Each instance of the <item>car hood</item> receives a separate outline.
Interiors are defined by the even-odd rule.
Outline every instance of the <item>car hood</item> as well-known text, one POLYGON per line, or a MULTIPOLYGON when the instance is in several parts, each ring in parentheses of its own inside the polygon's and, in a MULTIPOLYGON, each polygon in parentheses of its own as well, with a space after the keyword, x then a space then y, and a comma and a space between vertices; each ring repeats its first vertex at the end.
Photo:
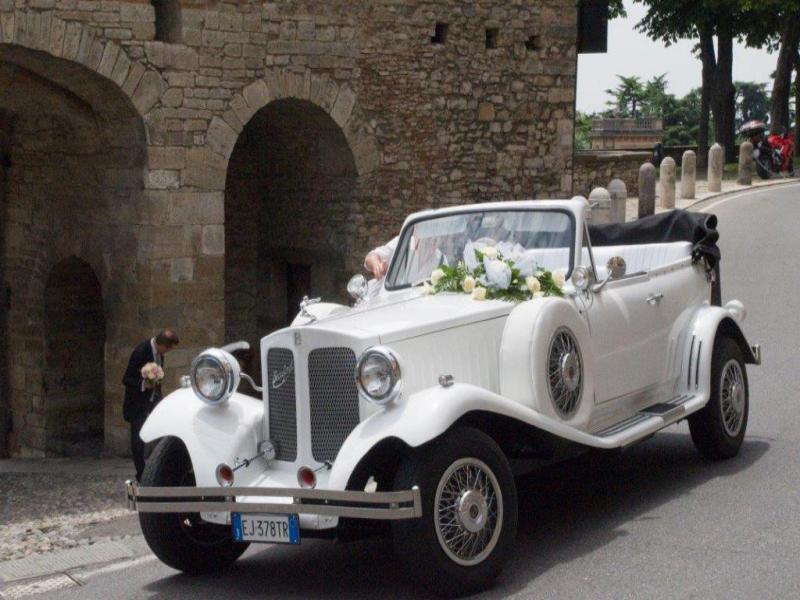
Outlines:
POLYGON ((482 321, 507 316, 514 307, 513 303, 496 300, 475 301, 468 294, 448 293, 425 295, 417 289, 401 292, 395 292, 390 297, 372 299, 357 307, 343 311, 303 327, 363 337, 378 337, 381 343, 389 343, 482 321))

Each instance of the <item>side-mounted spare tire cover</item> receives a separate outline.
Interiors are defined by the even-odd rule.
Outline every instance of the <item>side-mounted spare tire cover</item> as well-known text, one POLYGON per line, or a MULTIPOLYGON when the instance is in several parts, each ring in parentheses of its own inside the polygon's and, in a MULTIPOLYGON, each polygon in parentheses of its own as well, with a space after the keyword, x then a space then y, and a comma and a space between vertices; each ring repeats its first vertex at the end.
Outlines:
POLYGON ((547 416, 576 427, 587 425, 594 398, 593 359, 591 352, 590 335, 586 324, 572 303, 566 299, 551 297, 519 303, 508 317, 501 340, 499 373, 501 395, 530 407, 547 416))

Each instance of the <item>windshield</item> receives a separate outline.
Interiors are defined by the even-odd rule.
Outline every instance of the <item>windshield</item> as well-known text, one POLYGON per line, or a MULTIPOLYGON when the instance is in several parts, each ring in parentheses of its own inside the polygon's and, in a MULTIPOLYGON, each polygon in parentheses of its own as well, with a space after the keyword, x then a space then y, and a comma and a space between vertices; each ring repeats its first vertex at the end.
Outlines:
POLYGON ((534 274, 539 269, 562 270, 568 278, 571 273, 575 231, 574 220, 570 212, 560 210, 517 209, 467 212, 437 217, 432 216, 410 224, 404 231, 396 249, 385 286, 391 290, 417 284, 429 279, 432 271, 441 265, 454 266, 463 261, 469 268, 476 261, 475 250, 481 250, 488 245, 494 246, 503 259, 512 260, 523 276, 534 274))

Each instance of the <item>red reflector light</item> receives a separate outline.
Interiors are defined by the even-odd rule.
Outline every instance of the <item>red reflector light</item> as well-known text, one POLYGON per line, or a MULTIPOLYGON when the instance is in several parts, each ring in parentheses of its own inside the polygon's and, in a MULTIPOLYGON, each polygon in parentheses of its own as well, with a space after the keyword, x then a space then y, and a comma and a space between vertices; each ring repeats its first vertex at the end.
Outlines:
POLYGON ((231 467, 226 464, 222 463, 217 466, 215 474, 218 482, 220 486, 229 487, 233 485, 234 481, 234 473, 231 467))
POLYGON ((299 485, 303 488, 309 489, 313 489, 316 485, 316 476, 313 470, 308 467, 301 467, 298 471, 297 477, 299 485))

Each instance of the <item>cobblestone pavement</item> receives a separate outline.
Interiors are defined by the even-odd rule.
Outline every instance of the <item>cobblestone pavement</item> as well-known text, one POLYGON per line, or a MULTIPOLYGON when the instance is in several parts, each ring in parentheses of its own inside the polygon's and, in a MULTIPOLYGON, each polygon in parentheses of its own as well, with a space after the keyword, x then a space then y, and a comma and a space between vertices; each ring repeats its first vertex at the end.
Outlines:
POLYGON ((138 519, 124 507, 123 481, 130 475, 124 463, 112 460, 43 461, 0 461, 0 561, 17 559, 35 554, 139 534, 138 519))

